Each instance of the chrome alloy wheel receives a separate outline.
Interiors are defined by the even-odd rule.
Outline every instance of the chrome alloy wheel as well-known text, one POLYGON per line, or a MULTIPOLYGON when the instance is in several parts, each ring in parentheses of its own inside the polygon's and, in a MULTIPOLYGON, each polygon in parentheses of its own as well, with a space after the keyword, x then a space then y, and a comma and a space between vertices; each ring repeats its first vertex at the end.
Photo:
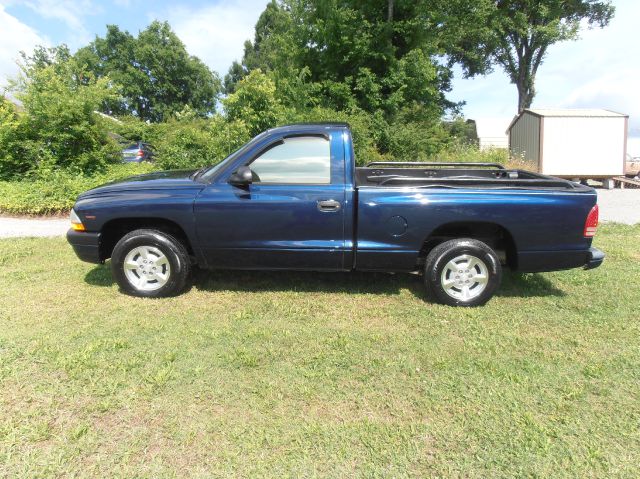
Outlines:
POLYGON ((123 265, 125 276, 132 286, 141 291, 153 291, 158 289, 166 284, 171 274, 170 263, 164 253, 159 249, 153 246, 140 246, 131 250, 126 256, 123 265))
POLYGON ((464 254, 454 258, 447 263, 444 268, 441 277, 441 285, 443 289, 447 294, 455 299, 462 301, 469 301, 479 296, 487 287, 489 276, 488 269, 485 263, 474 255, 464 254))

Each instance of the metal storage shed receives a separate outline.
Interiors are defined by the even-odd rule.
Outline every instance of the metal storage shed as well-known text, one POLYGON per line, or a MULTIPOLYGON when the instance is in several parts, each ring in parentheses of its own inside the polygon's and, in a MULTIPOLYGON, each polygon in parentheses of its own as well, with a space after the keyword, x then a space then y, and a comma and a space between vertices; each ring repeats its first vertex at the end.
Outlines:
POLYGON ((534 163, 537 171, 543 174, 567 178, 592 179, 605 179, 623 175, 627 143, 628 115, 601 109, 526 109, 513 119, 507 130, 509 137, 509 148, 513 156, 520 156, 534 163))

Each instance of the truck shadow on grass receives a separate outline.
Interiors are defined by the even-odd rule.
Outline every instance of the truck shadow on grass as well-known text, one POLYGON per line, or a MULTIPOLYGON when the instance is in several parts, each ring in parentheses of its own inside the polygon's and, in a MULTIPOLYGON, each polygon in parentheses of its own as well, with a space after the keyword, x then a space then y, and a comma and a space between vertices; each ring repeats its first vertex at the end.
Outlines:
MULTIPOLYGON (((299 272, 291 271, 206 271, 195 269, 192 288, 202 291, 213 292, 225 291, 250 292, 312 292, 389 295, 397 295, 403 290, 407 290, 420 299, 427 300, 422 279, 419 275, 401 274, 369 273, 354 272, 348 273, 299 272)), ((539 274, 524 274, 505 271, 501 286, 495 296, 502 297, 528 297, 565 296, 564 292, 543 276, 539 274)), ((98 265, 85 275, 85 282, 89 285, 111 287, 115 284, 108 265, 98 265)))

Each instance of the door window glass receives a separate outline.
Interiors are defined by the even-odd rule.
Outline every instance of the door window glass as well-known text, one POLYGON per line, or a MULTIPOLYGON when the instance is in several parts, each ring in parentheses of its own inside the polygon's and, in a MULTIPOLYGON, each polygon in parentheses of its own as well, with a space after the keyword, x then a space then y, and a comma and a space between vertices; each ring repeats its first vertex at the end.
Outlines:
POLYGON ((284 139, 284 142, 266 151, 252 162, 250 166, 252 170, 260 179, 256 182, 267 183, 294 184, 330 184, 330 141, 322 137, 296 137, 284 139))

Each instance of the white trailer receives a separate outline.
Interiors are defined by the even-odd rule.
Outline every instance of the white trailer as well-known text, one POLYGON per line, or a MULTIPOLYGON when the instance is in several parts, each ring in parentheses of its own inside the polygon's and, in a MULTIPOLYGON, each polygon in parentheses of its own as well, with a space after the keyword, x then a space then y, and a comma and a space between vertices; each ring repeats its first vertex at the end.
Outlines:
POLYGON ((476 129, 478 140, 480 150, 495 149, 507 149, 509 144, 507 132, 505 130, 509 124, 511 119, 507 117, 502 118, 496 117, 483 117, 475 119, 476 129))
POLYGON ((613 177, 624 175, 627 144, 628 115, 601 109, 526 109, 513 119, 507 130, 509 137, 509 148, 512 155, 533 162, 532 168, 542 174, 577 180, 595 179, 602 180, 606 188, 613 188, 613 177))

